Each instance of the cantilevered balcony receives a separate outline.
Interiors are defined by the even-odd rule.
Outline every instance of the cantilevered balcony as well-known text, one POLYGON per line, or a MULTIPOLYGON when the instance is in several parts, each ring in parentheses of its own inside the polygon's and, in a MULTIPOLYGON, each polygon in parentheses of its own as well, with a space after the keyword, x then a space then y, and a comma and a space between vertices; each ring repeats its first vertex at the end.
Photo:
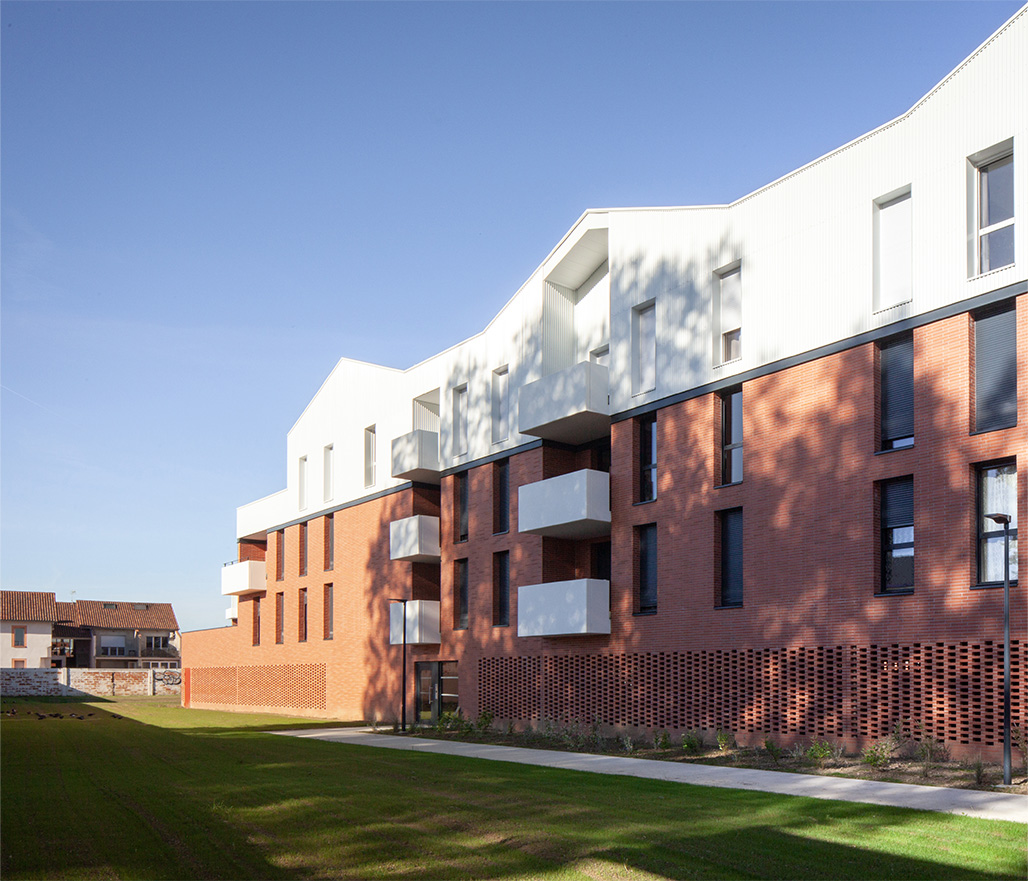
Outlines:
POLYGON ((518 523, 520 532, 560 538, 579 539, 596 537, 610 534, 611 522, 608 473, 586 469, 519 487, 518 523))
POLYGON ((576 579, 576 580, 519 586, 517 614, 519 637, 541 636, 610 635, 609 581, 596 579, 576 579))
POLYGON ((221 578, 221 591, 223 595, 241 596, 266 591, 265 565, 264 561, 242 561, 228 563, 223 566, 221 578))
POLYGON ((440 484, 439 437, 437 432, 420 429, 393 439, 391 450, 391 458, 392 464, 391 473, 393 477, 423 483, 440 484))
POLYGON ((403 643, 404 608, 406 608, 406 643, 411 645, 440 643, 440 602, 427 600, 410 600, 406 604, 390 603, 390 645, 399 645, 403 643))
POLYGON ((439 518, 434 516, 416 515, 390 523, 390 559, 412 562, 440 562, 439 518))
POLYGON ((595 363, 585 361, 523 386, 519 394, 518 405, 519 433, 571 444, 580 444, 610 435, 609 377, 607 368, 595 363))

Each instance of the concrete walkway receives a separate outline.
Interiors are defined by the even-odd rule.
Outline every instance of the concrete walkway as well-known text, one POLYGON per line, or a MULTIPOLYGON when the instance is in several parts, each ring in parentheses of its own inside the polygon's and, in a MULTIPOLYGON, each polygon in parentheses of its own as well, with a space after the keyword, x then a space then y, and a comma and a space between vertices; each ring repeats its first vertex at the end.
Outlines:
POLYGON ((373 747, 450 755, 571 770, 628 776, 714 787, 748 790, 952 813, 1028 824, 1028 797, 1021 795, 759 770, 524 748, 377 734, 366 728, 324 728, 273 732, 279 735, 331 741, 373 747))

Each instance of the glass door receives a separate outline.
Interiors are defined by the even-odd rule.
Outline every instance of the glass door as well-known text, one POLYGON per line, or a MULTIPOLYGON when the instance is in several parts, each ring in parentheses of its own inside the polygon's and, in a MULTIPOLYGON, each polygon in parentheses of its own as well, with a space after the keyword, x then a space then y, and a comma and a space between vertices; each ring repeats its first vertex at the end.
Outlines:
POLYGON ((458 695, 457 661, 445 662, 415 662, 415 701, 417 721, 424 724, 435 723, 443 712, 456 712, 459 700, 458 695))

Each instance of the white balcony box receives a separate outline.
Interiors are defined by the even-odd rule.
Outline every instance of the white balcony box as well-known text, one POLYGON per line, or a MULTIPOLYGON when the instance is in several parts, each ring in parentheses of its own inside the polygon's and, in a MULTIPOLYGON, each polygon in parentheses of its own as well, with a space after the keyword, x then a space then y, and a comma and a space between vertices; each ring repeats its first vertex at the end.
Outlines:
POLYGON ((520 433, 571 444, 579 444, 610 435, 609 377, 607 368, 592 362, 584 361, 562 371, 548 375, 521 388, 518 400, 518 429, 520 433))
POLYGON ((519 487, 518 525, 520 533, 529 533, 552 537, 579 539, 609 535, 611 527, 609 473, 585 469, 519 487))
MULTIPOLYGON (((440 602, 427 600, 411 600, 406 603, 406 641, 408 645, 440 644, 440 602)), ((403 614, 404 604, 394 602, 390 604, 390 645, 399 645, 403 643, 403 614)))
POLYGON ((391 459, 392 463, 391 474, 394 478, 406 479, 423 483, 440 484, 439 437, 437 432, 420 429, 393 439, 391 449, 391 459))
POLYGON ((390 523, 390 559, 412 562, 440 562, 439 517, 424 515, 416 515, 390 523))
POLYGON ((597 579, 576 579, 576 580, 519 586, 518 591, 518 637, 543 636, 596 635, 610 635, 609 581, 597 579))
POLYGON ((231 605, 226 609, 225 616, 226 620, 233 620, 238 619, 238 597, 235 595, 231 595, 231 605))
POLYGON ((221 584, 221 591, 223 595, 241 596, 266 591, 266 577, 264 561, 243 561, 229 563, 222 567, 221 584))

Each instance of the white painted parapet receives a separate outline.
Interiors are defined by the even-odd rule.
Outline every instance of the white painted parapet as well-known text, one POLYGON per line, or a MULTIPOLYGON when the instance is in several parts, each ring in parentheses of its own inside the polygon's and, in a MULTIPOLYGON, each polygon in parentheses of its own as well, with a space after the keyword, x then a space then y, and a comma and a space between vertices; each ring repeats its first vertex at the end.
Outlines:
POLYGON ((393 439, 391 447, 391 476, 423 483, 440 484, 439 437, 438 432, 419 429, 393 439))
POLYGON ((596 579, 578 579, 574 580, 522 586, 518 587, 518 637, 610 634, 609 581, 596 579))
POLYGON ((439 517, 424 515, 416 515, 390 523, 390 559, 412 562, 440 562, 439 517))
POLYGON ((226 564, 222 569, 221 580, 221 590, 223 596, 239 596, 266 591, 266 571, 264 562, 251 560, 226 564))
POLYGON ((520 532, 563 538, 580 539, 609 535, 611 522, 609 488, 610 476, 606 472, 584 469, 519 487, 518 523, 520 532))
POLYGON ((390 603, 390 645, 399 645, 403 644, 403 609, 406 608, 406 643, 411 645, 440 643, 440 602, 428 600, 409 600, 405 605, 397 602, 390 603))
POLYGON ((569 368, 548 375, 521 388, 519 395, 519 432, 564 443, 579 444, 610 435, 609 376, 607 367, 588 361, 583 361, 569 368))

